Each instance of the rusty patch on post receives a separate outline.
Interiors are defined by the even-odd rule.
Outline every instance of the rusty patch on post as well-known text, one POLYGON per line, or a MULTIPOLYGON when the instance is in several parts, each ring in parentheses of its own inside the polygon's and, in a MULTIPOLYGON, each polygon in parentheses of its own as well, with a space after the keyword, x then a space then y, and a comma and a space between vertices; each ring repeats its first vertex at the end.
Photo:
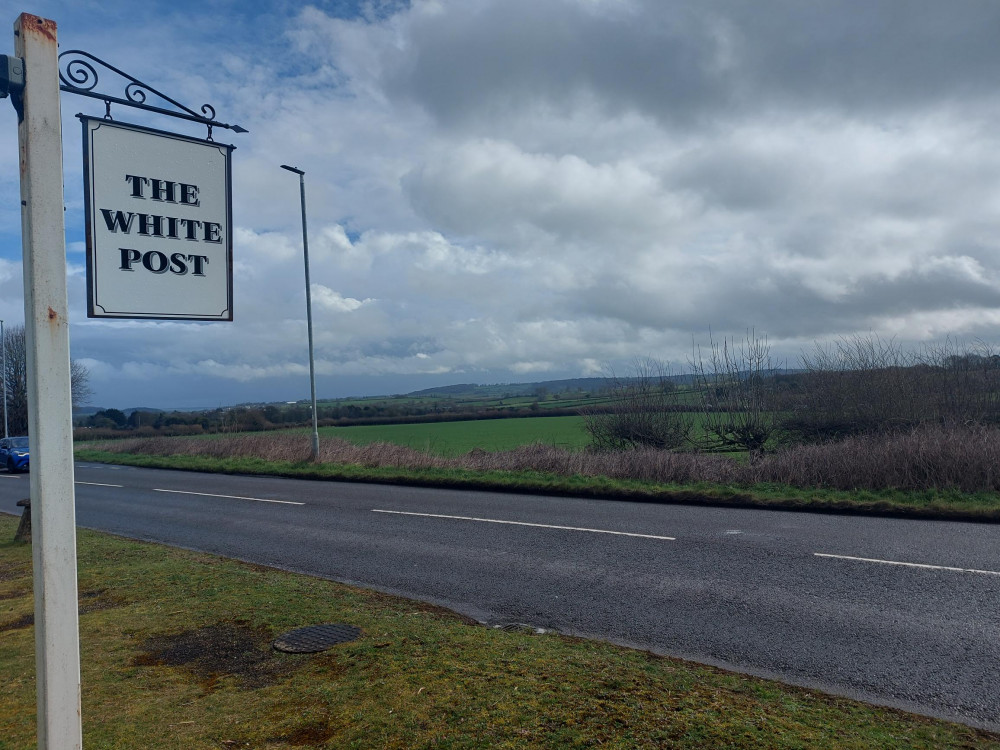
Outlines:
POLYGON ((49 321, 58 321, 58 313, 50 307, 48 309, 48 317, 49 321))
POLYGON ((57 40, 57 25, 55 21, 50 19, 46 19, 26 13, 21 15, 22 24, 21 29, 27 33, 34 33, 47 39, 54 44, 57 40))

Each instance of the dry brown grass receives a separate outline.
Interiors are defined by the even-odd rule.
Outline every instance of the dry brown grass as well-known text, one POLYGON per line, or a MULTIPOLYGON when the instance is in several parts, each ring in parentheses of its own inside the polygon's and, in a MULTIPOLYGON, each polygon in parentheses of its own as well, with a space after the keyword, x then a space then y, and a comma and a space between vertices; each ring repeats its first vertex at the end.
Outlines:
MULTIPOLYGON (((926 490, 951 489, 967 492, 1000 491, 1000 432, 997 428, 924 426, 898 435, 858 436, 835 442, 793 446, 747 461, 721 455, 648 449, 607 452, 576 452, 537 444, 506 451, 491 452, 476 450, 455 458, 437 456, 403 446, 382 442, 359 446, 337 439, 323 439, 319 461, 327 463, 408 469, 457 469, 511 472, 535 471, 564 476, 584 476, 678 484, 701 482, 724 484, 775 483, 805 488, 926 490)), ((256 433, 207 440, 164 438, 130 439, 92 445, 96 449, 119 453, 162 456, 189 455, 223 458, 262 458, 275 461, 308 462, 311 442, 307 435, 256 433)))

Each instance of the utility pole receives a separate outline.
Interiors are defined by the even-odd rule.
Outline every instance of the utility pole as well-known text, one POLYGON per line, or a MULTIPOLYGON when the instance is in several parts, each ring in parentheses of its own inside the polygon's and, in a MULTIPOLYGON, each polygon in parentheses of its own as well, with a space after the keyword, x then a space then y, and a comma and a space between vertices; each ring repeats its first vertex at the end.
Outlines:
POLYGON ((312 407, 312 460, 317 461, 319 457, 318 419, 315 380, 313 332, 309 262, 304 179, 304 171, 292 166, 281 165, 281 168, 299 175, 304 258, 306 296, 309 363, 311 397, 312 407))
POLYGON ((56 22, 22 12, 14 25, 15 55, 23 64, 23 96, 16 98, 21 181, 23 263, 29 430, 32 454, 30 488, 34 530, 33 551, 38 749, 43 750, 75 750, 82 747, 81 700, 74 479, 64 220, 63 176, 57 31, 56 22))

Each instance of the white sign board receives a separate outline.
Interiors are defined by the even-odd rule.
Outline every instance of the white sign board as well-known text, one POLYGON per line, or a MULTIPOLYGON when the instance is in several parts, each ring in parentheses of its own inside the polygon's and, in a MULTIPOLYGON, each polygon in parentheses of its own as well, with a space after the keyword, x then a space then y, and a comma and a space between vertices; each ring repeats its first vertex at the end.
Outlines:
POLYGON ((232 320, 232 259, 231 146, 83 115, 88 295, 88 317, 206 320, 232 320))

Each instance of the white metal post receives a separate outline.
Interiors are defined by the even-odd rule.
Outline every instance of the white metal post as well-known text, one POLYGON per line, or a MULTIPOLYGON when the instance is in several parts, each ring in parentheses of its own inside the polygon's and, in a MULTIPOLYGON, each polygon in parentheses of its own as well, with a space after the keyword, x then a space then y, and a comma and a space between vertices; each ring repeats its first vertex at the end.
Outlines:
POLYGON ((29 430, 31 445, 30 497, 32 506, 38 748, 47 750, 82 748, 76 540, 72 424, 63 203, 62 149, 56 23, 23 12, 15 22, 15 54, 24 60, 23 120, 18 124, 21 173, 22 227, 29 430))

